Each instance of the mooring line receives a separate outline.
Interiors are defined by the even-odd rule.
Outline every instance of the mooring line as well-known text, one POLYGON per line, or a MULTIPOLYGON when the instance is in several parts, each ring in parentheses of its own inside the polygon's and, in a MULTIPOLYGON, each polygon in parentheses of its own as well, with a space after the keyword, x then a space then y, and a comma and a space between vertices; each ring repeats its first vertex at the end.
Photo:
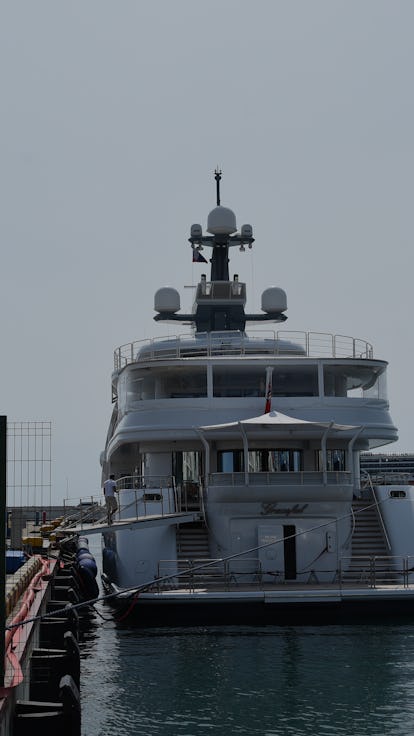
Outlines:
MULTIPOLYGON (((165 582, 174 578, 181 577, 213 566, 214 565, 238 558, 250 553, 284 542, 288 539, 293 539, 310 532, 332 525, 333 519, 288 536, 232 554, 222 558, 217 558, 211 561, 192 567, 157 578, 137 586, 126 587, 121 590, 76 603, 69 603, 62 608, 30 618, 18 623, 6 625, 5 630, 7 631, 33 622, 45 620, 86 607, 93 607, 96 603, 103 602, 125 596, 129 600, 131 596, 137 595, 143 592, 147 589, 165 582)), ((390 498, 386 498, 381 501, 372 503, 335 519, 334 522, 340 521, 350 518, 371 508, 390 500, 390 498)))

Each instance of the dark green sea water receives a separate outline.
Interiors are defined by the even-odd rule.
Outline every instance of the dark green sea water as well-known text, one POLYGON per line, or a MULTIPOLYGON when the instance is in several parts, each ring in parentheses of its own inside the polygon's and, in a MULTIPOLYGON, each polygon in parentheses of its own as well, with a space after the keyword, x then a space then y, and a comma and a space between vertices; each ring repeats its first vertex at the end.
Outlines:
MULTIPOLYGON (((95 626, 82 644, 81 683, 82 713, 82 736, 217 736, 221 735, 300 736, 408 736, 414 733, 414 624, 354 625, 350 626, 234 628, 156 630, 120 629, 115 626, 109 608, 102 605, 98 609, 108 621, 96 618, 95 626)), ((91 550, 99 562, 100 548, 95 538, 91 550)))
POLYGON ((103 623, 83 645, 82 674, 83 736, 120 736, 134 734, 168 736, 193 736, 203 734, 255 734, 269 736, 317 734, 347 736, 396 734, 405 736, 414 732, 414 625, 353 626, 274 628, 243 628, 152 630, 118 629, 111 623, 103 623))

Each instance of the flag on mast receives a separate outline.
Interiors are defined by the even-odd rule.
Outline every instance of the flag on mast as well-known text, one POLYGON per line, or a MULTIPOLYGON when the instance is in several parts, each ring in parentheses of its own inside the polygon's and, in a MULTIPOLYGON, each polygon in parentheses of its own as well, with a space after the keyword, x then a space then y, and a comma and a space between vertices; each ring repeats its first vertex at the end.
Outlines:
POLYGON ((192 261, 194 262, 198 262, 207 263, 207 261, 204 257, 199 250, 195 249, 193 250, 193 254, 192 261))
POLYGON ((265 404, 265 413, 269 413, 271 411, 272 391, 272 379, 273 367, 266 367, 266 390, 265 395, 266 399, 265 404))

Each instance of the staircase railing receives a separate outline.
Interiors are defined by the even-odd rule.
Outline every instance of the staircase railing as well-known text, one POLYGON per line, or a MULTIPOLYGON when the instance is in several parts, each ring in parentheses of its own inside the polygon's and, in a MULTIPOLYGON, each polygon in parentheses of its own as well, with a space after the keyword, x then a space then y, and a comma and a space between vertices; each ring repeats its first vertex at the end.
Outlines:
POLYGON ((391 552, 392 548, 383 518, 379 502, 378 501, 374 486, 372 482, 371 475, 367 472, 364 476, 364 480, 367 486, 371 491, 372 495, 375 505, 381 529, 387 549, 391 552))

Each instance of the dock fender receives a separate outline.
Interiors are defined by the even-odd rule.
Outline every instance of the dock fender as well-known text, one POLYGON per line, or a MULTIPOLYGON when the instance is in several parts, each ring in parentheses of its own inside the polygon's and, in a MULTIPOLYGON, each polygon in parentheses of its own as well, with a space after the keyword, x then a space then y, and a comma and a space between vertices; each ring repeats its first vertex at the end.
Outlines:
POLYGON ((96 573, 93 572, 90 567, 83 563, 78 564, 78 570, 81 589, 82 597, 85 600, 94 599, 99 596, 99 587, 96 581, 96 573))

